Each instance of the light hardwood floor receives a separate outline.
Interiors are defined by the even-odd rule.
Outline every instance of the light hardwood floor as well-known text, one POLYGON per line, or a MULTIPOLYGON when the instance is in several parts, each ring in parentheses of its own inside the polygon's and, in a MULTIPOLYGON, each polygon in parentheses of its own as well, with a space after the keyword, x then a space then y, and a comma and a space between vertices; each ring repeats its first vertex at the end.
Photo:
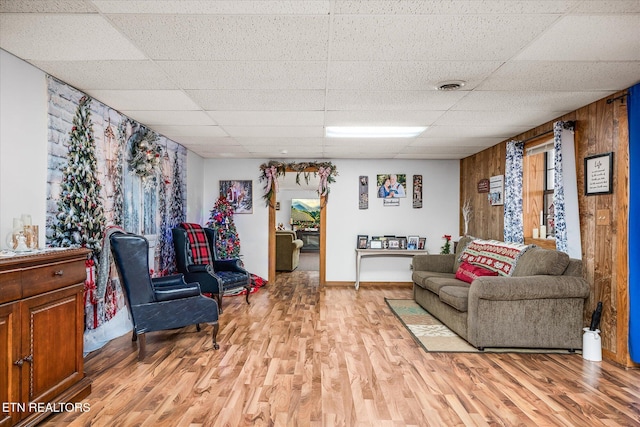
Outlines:
POLYGON ((426 353, 420 348, 387 307, 384 298, 411 298, 411 288, 361 287, 359 291, 344 287, 318 287, 318 272, 279 273, 277 281, 251 296, 251 305, 245 305, 243 297, 226 298, 219 337, 220 351, 213 350, 210 338, 211 325, 196 333, 195 327, 147 334, 147 359, 138 363, 136 347, 127 334, 86 357, 85 371, 93 381, 92 394, 84 401, 90 405, 90 412, 57 414, 49 418, 43 425, 102 426, 546 426, 640 426, 640 372, 620 368, 609 363, 584 361, 580 355, 426 353))

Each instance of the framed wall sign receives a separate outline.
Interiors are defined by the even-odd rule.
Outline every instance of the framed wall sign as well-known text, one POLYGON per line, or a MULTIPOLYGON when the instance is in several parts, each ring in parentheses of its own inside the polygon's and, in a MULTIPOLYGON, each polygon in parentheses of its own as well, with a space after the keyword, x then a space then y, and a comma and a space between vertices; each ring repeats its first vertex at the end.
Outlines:
POLYGON ((584 160, 584 171, 585 195, 610 194, 613 192, 613 152, 612 152, 586 157, 584 160))

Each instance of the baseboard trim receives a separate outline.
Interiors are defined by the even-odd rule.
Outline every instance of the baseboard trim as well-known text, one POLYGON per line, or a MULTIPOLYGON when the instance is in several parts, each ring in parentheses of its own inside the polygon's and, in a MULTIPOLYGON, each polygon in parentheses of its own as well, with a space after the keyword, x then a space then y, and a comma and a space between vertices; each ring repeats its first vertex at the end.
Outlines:
MULTIPOLYGON (((360 287, 407 287, 411 288, 413 286, 413 282, 364 282, 360 281, 360 287)), ((347 281, 326 281, 324 286, 331 287, 355 287, 355 282, 347 281)))

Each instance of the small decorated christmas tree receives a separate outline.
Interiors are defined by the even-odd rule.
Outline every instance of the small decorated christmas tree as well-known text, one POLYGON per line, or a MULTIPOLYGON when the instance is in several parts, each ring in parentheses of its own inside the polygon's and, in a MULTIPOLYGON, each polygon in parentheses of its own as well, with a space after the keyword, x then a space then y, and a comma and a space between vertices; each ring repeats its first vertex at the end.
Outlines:
POLYGON ((216 230, 216 240, 215 244, 217 254, 220 259, 237 258, 240 253, 240 241, 233 219, 234 209, 224 196, 219 197, 210 213, 211 213, 207 226, 216 230))
POLYGON ((106 221, 102 204, 101 192, 103 187, 97 177, 97 167, 90 109, 91 98, 85 96, 80 99, 73 121, 73 125, 69 135, 67 164, 62 167, 63 177, 60 186, 60 195, 57 203, 58 211, 53 227, 51 242, 53 246, 65 247, 76 246, 83 246, 98 252, 101 248, 101 241, 106 221))

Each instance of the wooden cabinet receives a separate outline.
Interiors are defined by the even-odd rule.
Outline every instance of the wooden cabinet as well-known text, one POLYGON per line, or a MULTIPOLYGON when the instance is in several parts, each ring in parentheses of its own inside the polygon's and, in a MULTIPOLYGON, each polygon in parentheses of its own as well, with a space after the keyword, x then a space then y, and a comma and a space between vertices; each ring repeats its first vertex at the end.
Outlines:
POLYGON ((84 303, 83 296, 85 274, 85 261, 90 251, 82 249, 68 250, 44 252, 39 254, 0 259, 0 427, 19 425, 34 425, 52 413, 71 408, 68 404, 76 402, 87 396, 91 390, 91 381, 84 377, 83 359, 84 303))

